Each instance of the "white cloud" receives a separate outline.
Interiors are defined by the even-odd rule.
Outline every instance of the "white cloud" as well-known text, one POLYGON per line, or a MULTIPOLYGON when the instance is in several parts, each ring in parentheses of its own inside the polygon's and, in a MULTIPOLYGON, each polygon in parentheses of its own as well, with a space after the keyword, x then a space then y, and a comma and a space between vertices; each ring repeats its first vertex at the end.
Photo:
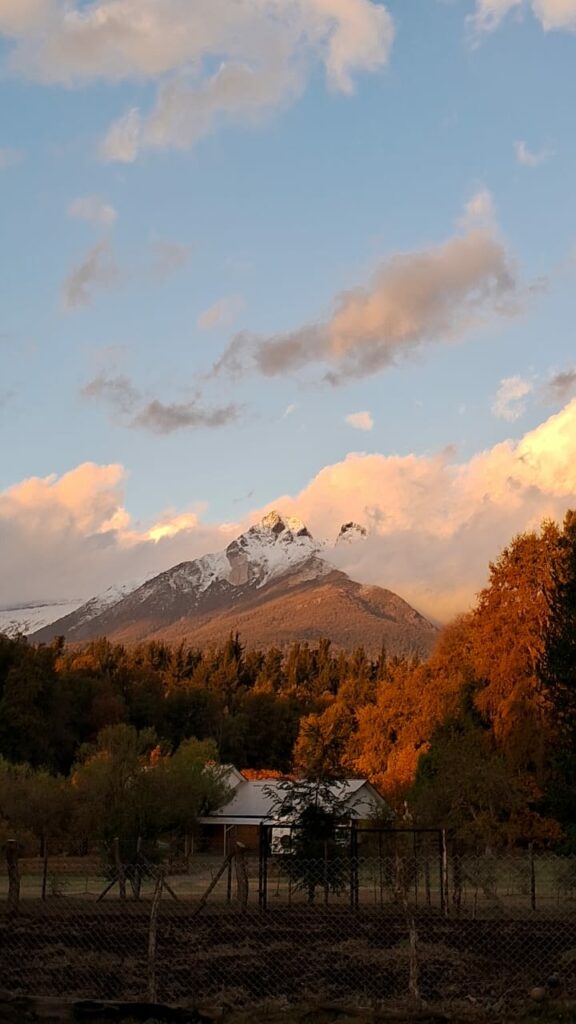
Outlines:
POLYGON ((79 197, 72 201, 68 208, 68 213, 71 218, 103 226, 112 226, 116 221, 118 216, 117 212, 113 206, 101 197, 93 195, 94 196, 79 197))
POLYGON ((552 156, 548 150, 532 151, 528 148, 527 144, 523 141, 519 141, 515 143, 515 149, 517 161, 522 165, 534 168, 543 164, 552 156))
POLYGON ((523 400, 535 390, 532 382, 518 376, 512 376, 501 381, 492 406, 492 413, 497 417, 511 422, 516 420, 522 416, 526 409, 526 404, 523 400))
POLYGON ((61 477, 32 478, 0 493, 0 548, 3 552, 0 603, 50 598, 88 597, 115 582, 137 578, 211 551, 221 550, 231 538, 272 507, 304 518, 316 538, 335 538, 343 522, 353 520, 369 528, 368 541, 335 553, 336 564, 359 581, 387 586, 433 617, 446 618, 468 607, 487 578, 488 564, 515 533, 536 527, 544 517, 562 518, 567 509, 576 507, 576 400, 518 440, 506 440, 458 464, 451 450, 434 456, 354 454, 320 471, 298 495, 279 497, 238 524, 202 525, 199 505, 163 514, 150 524, 136 524, 124 504, 125 471, 122 466, 82 465, 61 477))
POLYGON ((510 12, 515 11, 531 10, 545 31, 558 30, 576 31, 576 0, 476 0, 476 9, 470 20, 474 30, 478 32, 492 31, 497 28, 510 12))
POLYGON ((237 318, 244 308, 244 302, 241 296, 234 295, 221 298, 198 316, 197 321, 197 326, 202 330, 211 330, 231 326, 237 318))
POLYGON ((0 171, 19 164, 23 158, 23 152, 13 147, 0 147, 0 171))
POLYGON ((132 108, 111 126, 101 145, 101 157, 108 162, 132 163, 139 153, 141 130, 141 117, 138 109, 132 108))
POLYGON ((316 66, 323 66, 328 86, 344 93, 352 92, 357 74, 378 71, 387 63, 394 36, 393 20, 384 5, 376 0, 215 0, 95 0, 89 5, 73 0, 65 5, 58 0, 1 0, 8 8, 0 18, 0 30, 14 39, 8 66, 26 76, 50 82, 79 83, 103 79, 110 81, 156 81, 160 85, 151 111, 132 108, 113 125, 104 141, 102 153, 106 159, 130 162, 145 148, 190 147, 222 121, 247 121, 294 101, 303 91, 316 66))
POLYGON ((472 196, 465 206, 463 216, 460 221, 461 226, 465 229, 469 229, 480 226, 489 227, 493 227, 495 223, 495 208, 493 198, 491 192, 486 189, 482 189, 472 196))
POLYGON ((370 411, 362 411, 360 412, 348 414, 345 418, 345 422, 355 429, 368 432, 372 430, 374 426, 374 421, 370 411))

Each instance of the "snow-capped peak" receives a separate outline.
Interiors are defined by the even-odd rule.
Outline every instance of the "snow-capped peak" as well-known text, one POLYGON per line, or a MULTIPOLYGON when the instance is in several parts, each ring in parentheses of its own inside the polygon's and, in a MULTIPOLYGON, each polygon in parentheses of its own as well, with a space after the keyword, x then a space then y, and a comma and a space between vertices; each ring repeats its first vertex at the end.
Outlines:
POLYGON ((280 575, 313 556, 318 554, 320 547, 314 540, 303 522, 295 517, 283 517, 275 510, 265 515, 259 523, 251 527, 228 546, 226 550, 226 555, 230 568, 228 579, 234 586, 252 582, 259 587, 275 576, 280 575))
POLYGON ((366 539, 367 535, 367 531, 366 528, 353 521, 351 521, 342 525, 336 541, 336 545, 353 543, 357 541, 366 539))

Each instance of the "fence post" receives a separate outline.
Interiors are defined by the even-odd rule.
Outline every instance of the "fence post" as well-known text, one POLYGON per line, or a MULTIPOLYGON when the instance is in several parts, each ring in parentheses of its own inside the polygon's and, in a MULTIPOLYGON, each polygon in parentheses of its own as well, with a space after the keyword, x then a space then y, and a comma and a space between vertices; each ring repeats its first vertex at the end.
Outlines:
POLYGON ((134 900, 139 901, 141 893, 143 871, 142 856, 142 838, 139 836, 136 843, 136 850, 134 862, 132 883, 134 900))
POLYGON ((113 854, 114 862, 117 874, 120 896, 120 900, 126 900, 126 882, 124 868, 121 858, 120 849, 120 841, 117 836, 113 841, 113 854))
POLYGON ((261 909, 267 910, 268 885, 268 867, 269 837, 266 824, 259 824, 259 905, 261 909))
POLYGON ((47 894, 48 859, 48 842, 45 838, 44 843, 43 860, 42 879, 41 900, 46 902, 47 894))
POLYGON ((450 912, 449 907, 449 891, 448 868, 448 856, 446 830, 442 828, 441 833, 441 872, 440 876, 441 892, 441 903, 444 914, 447 918, 450 912))
POLYGON ((530 893, 531 907, 532 911, 536 911, 536 883, 535 868, 534 845, 531 841, 529 847, 530 878, 530 893))
POLYGON ((8 840, 6 846, 6 856, 8 876, 8 896, 7 907, 9 916, 16 916, 19 908, 20 892, 20 874, 18 862, 18 843, 14 840, 8 840))
POLYGON ((237 842, 235 846, 235 862, 238 897, 242 911, 245 912, 248 904, 249 886, 248 873, 245 856, 246 848, 244 844, 237 842))
POLYGON ((148 941, 148 1000, 153 1003, 157 1001, 156 966, 157 933, 159 909, 163 886, 164 881, 163 876, 163 870, 161 869, 157 879, 151 911, 150 917, 148 941))

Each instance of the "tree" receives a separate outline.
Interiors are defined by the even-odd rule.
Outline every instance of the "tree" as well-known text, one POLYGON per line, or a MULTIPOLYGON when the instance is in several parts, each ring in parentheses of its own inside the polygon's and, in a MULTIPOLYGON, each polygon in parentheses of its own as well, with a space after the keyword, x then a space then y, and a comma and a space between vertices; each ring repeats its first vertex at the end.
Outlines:
POLYGON ((330 891, 339 892, 344 888, 347 875, 347 848, 342 842, 342 826, 347 822, 347 814, 342 802, 342 790, 337 783, 331 783, 325 778, 285 780, 267 790, 276 803, 271 817, 285 821, 290 828, 290 842, 283 855, 283 862, 289 875, 307 894, 308 902, 313 904, 318 887, 324 887, 326 894, 330 891))
POLYGON ((549 773, 544 804, 563 824, 568 835, 571 849, 576 848, 576 511, 569 511, 566 516, 558 543, 558 555, 555 566, 551 614, 540 665, 540 671, 549 714, 554 728, 554 740, 549 761, 549 773))

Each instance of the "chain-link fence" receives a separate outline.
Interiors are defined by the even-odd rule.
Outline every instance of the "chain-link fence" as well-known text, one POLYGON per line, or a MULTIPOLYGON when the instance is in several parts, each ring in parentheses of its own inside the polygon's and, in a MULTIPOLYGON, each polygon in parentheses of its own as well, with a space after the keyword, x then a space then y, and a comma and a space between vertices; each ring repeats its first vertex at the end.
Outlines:
POLYGON ((248 1006, 272 1000, 304 1001, 318 998, 364 1005, 409 999, 433 1004, 483 1008, 491 1019, 536 991, 544 998, 576 998, 576 858, 530 853, 458 857, 426 847, 416 853, 401 844, 394 855, 328 856, 307 861, 282 852, 262 858, 236 845, 226 858, 195 854, 185 859, 156 846, 128 857, 120 846, 80 857, 15 858, 14 846, 0 876, 0 990, 26 995, 248 1006))

